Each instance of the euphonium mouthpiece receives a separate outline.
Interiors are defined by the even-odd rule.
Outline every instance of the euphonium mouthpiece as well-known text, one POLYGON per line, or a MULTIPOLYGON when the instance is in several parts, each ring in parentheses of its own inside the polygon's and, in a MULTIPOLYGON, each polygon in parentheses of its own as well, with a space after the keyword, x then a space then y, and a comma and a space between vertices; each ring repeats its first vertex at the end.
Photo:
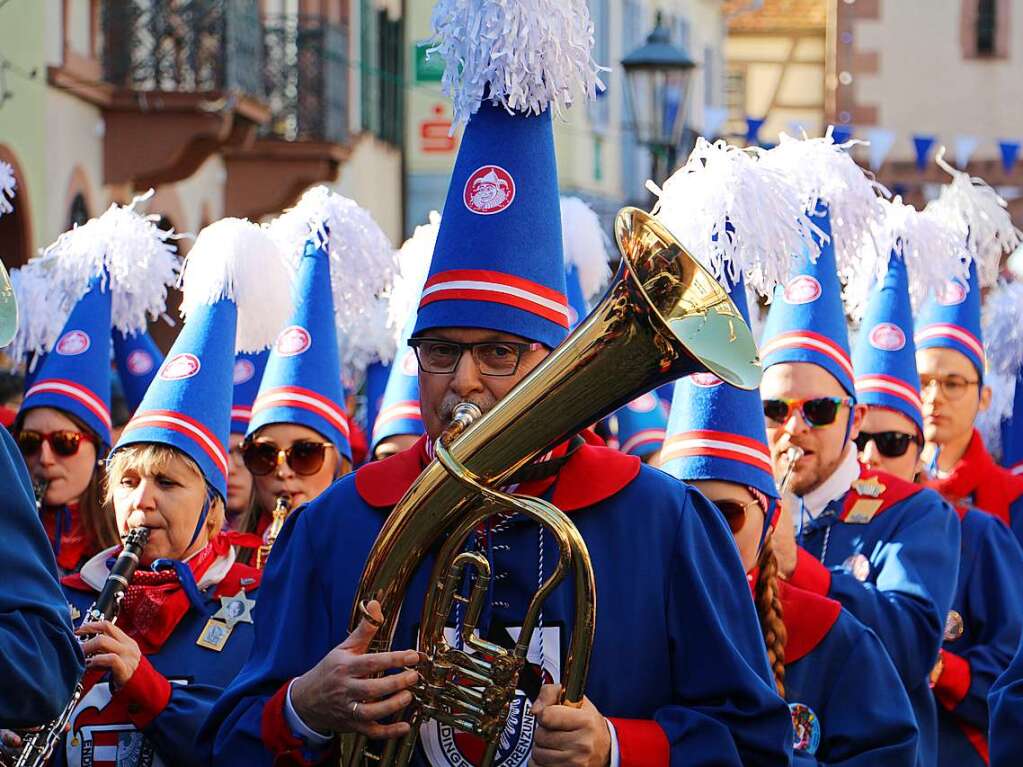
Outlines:
POLYGON ((471 425, 482 416, 482 409, 473 402, 462 402, 454 407, 450 425, 440 437, 442 446, 447 447, 471 425))

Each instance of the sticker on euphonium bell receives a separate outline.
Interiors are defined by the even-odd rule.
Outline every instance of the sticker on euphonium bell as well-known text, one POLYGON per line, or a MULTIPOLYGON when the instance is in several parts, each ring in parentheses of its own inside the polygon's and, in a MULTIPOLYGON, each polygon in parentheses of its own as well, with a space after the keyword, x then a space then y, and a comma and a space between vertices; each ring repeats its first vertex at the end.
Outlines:
POLYGON ((954 610, 950 610, 947 615, 944 630, 944 641, 954 641, 960 638, 964 632, 964 622, 961 614, 954 610))
POLYGON ((870 563, 866 556, 861 553, 857 553, 847 558, 843 563, 843 568, 860 582, 865 582, 870 574, 870 563))
POLYGON ((821 735, 821 724, 815 712, 807 705, 800 703, 790 703, 789 707, 793 726, 793 750, 802 752, 813 756, 819 746, 821 735))

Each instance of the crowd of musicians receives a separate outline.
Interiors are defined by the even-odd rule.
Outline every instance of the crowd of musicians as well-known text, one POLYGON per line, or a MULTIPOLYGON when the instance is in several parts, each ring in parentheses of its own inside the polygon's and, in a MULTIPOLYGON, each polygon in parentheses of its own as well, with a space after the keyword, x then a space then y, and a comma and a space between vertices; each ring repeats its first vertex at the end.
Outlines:
MULTIPOLYGON (((0 738, 10 763, 71 765, 360 764, 353 734, 376 750, 399 741, 413 765, 832 765, 956 767, 1023 764, 1023 471, 1023 288, 1003 267, 1022 240, 994 189, 944 164, 949 182, 922 212, 875 184, 829 134, 751 150, 702 140, 670 179, 655 179, 653 215, 623 210, 613 239, 581 199, 559 197, 552 123, 577 95, 600 89, 586 4, 488 0, 457 12, 455 0, 440 0, 433 20, 463 135, 444 207, 396 252, 365 209, 322 187, 267 224, 224 218, 199 231, 183 264, 176 255, 177 234, 159 229, 140 198, 66 233, 11 277, 22 316, 9 354, 23 391, 0 433, 2 588, 0 592, 0 738), (559 538, 528 514, 502 510, 469 530, 464 547, 477 572, 450 579, 454 606, 438 617, 423 614, 439 542, 419 561, 386 563, 407 578, 401 602, 362 598, 364 570, 392 511, 436 463, 441 438, 470 402, 486 415, 569 338, 611 285, 610 302, 682 287, 683 319, 637 313, 691 363, 690 374, 610 403, 592 386, 593 421, 502 478, 498 490, 550 502, 577 528, 592 567, 596 619, 583 677, 578 675, 578 580, 561 581, 532 615, 532 597, 559 568, 559 538), (429 617, 456 650, 487 665, 522 640, 526 653, 496 731, 472 730, 474 678, 447 674, 465 708, 425 709, 438 669, 426 670, 420 623, 429 617), (176 283, 183 293, 178 335, 165 357, 145 332, 176 283), (720 300, 702 304, 701 271, 713 276, 720 300)), ((578 395, 559 403, 556 392, 534 392, 535 404, 579 411, 578 395)), ((623 354, 619 366, 657 367, 623 354)))

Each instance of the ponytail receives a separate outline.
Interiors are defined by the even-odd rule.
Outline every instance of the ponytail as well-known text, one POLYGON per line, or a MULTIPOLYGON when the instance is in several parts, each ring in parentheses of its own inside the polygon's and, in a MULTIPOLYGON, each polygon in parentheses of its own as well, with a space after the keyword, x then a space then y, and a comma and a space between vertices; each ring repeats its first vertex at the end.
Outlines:
POLYGON ((787 633, 783 618, 783 611, 779 596, 778 573, 778 566, 770 536, 763 544, 758 562, 758 577, 754 590, 754 599, 762 630, 770 664, 774 673, 777 690, 783 698, 785 694, 784 680, 785 674, 785 648, 787 633))

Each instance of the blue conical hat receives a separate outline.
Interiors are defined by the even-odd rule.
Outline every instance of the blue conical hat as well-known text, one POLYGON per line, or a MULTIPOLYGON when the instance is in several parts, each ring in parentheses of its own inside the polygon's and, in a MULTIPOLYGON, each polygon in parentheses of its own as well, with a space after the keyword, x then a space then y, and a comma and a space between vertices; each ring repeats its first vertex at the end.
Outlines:
POLYGON ((414 350, 406 344, 413 326, 410 321, 398 345, 394 362, 391 366, 380 409, 374 423, 371 438, 371 452, 382 440, 399 435, 421 435, 425 433, 420 406, 420 396, 417 359, 414 350))
POLYGON ((627 454, 642 457, 646 456, 661 449, 665 437, 667 422, 667 414, 655 392, 649 392, 628 403, 616 412, 618 449, 627 454))
POLYGON ((990 293, 985 301, 983 330, 986 340, 985 348, 988 370, 985 382, 991 389, 989 407, 978 414, 976 425, 989 451, 1001 464, 1017 473, 1023 473, 1023 324, 1019 321, 1023 311, 1023 281, 1000 282, 990 293))
POLYGON ((981 326, 981 294, 976 265, 971 262, 968 280, 964 281, 959 279, 949 281, 941 291, 931 296, 919 313, 916 324, 915 342, 918 349, 937 348, 953 349, 965 355, 983 377, 985 369, 985 359, 981 326))
POLYGON ((390 372, 391 362, 385 363, 380 361, 376 361, 367 366, 364 385, 365 405, 363 416, 363 420, 360 424, 366 434, 371 436, 374 424, 383 402, 383 398, 390 372))
POLYGON ((1014 391, 1012 415, 1001 423, 1001 464, 1015 474, 1023 474, 1023 373, 1018 373, 1014 381, 1014 391))
POLYGON ((340 455, 351 461, 348 418, 345 408, 345 394, 341 379, 341 367, 331 283, 331 268, 327 241, 318 244, 310 238, 299 265, 295 293, 295 309, 287 325, 280 333, 271 351, 255 402, 247 434, 252 435, 263 426, 275 423, 294 423, 310 427, 335 445, 340 455))
POLYGON ((236 351, 264 348, 286 315, 291 275, 278 248, 261 227, 242 219, 224 219, 208 226, 199 235, 186 261, 183 283, 185 323, 136 412, 125 427, 114 452, 130 445, 145 443, 163 444, 177 448, 195 461, 212 489, 225 498, 236 351))
POLYGON ((233 395, 230 433, 246 435, 252 416, 252 406, 255 400, 270 353, 269 348, 258 352, 245 352, 236 354, 233 371, 233 395))
MULTIPOLYGON (((699 373, 676 381, 674 397, 668 421, 667 434, 660 460, 663 470, 683 480, 722 480, 756 488, 769 497, 778 497, 768 448, 761 400, 758 391, 744 391, 731 386, 709 373, 699 373)), ((749 315, 744 286, 741 281, 730 290, 731 298, 746 320, 749 315)))
POLYGON ((164 360, 164 356, 148 332, 125 334, 115 328, 113 332, 113 344, 115 363, 129 410, 134 411, 140 404, 150 384, 164 360))
POLYGON ((564 196, 560 198, 561 210, 562 237, 566 269, 565 281, 570 313, 570 324, 572 328, 588 315, 592 303, 606 285, 610 276, 608 262, 609 240, 595 211, 581 198, 564 196))
POLYGON ((804 362, 816 364, 830 372, 849 395, 855 396, 854 375, 850 355, 847 325, 836 268, 828 212, 824 209, 812 217, 822 233, 820 255, 814 262, 806 254, 801 258, 794 275, 782 286, 778 286, 764 327, 761 354, 765 370, 775 364, 790 362, 804 362))

